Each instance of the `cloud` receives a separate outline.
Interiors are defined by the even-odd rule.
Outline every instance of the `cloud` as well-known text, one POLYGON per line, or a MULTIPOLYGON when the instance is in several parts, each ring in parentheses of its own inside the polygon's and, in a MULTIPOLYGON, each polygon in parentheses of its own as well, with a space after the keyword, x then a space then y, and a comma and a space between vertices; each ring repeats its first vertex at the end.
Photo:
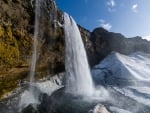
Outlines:
POLYGON ((109 31, 112 27, 109 23, 104 23, 106 24, 101 24, 101 26, 105 29, 109 31))
POLYGON ((105 20, 101 19, 99 20, 98 21, 98 22, 103 23, 105 23, 105 20))
POLYGON ((115 0, 108 0, 107 3, 108 11, 111 12, 115 11, 115 8, 116 4, 115 0))
POLYGON ((150 35, 146 36, 143 36, 142 38, 147 40, 150 41, 150 35))
POLYGON ((138 12, 137 7, 138 9, 138 4, 133 4, 131 8, 134 13, 137 13, 138 12))
POLYGON ((107 5, 113 7, 115 7, 116 4, 114 0, 108 0, 107 5))
POLYGON ((112 25, 111 24, 106 22, 105 20, 101 19, 99 19, 98 22, 99 22, 101 27, 109 31, 112 27, 112 25))

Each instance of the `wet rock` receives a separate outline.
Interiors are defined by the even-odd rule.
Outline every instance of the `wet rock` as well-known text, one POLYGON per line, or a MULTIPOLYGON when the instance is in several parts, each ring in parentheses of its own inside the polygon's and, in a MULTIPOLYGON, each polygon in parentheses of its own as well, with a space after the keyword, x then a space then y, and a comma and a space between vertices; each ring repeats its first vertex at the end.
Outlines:
POLYGON ((97 64, 97 58, 96 57, 98 56, 96 56, 94 47, 92 41, 90 39, 91 32, 88 30, 79 25, 78 25, 81 35, 82 38, 84 43, 84 47, 85 47, 88 59, 89 63, 89 64, 91 67, 95 65, 96 62, 97 64))
POLYGON ((93 113, 93 110, 91 110, 86 113, 93 113))
POLYGON ((108 111, 104 105, 99 104, 97 105, 96 105, 94 109, 94 113, 111 113, 109 112, 108 111))
POLYGON ((21 111, 23 112, 21 113, 40 113, 35 109, 36 108, 32 106, 34 105, 29 104, 31 105, 29 105, 21 111))
POLYGON ((106 108, 105 106, 101 104, 97 104, 94 109, 95 110, 91 110, 87 113, 110 113, 106 108))

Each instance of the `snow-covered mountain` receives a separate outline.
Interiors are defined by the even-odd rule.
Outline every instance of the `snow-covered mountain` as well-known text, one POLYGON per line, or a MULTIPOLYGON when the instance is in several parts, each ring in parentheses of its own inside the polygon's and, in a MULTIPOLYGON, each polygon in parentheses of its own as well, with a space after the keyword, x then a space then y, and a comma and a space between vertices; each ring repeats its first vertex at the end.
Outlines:
POLYGON ((143 36, 142 38, 147 40, 150 41, 150 35, 148 36, 143 36))
MULTIPOLYGON (((150 106, 150 54, 148 54, 140 52, 133 53, 127 56, 119 53, 113 52, 108 56, 101 62, 92 69, 92 74, 95 81, 99 84, 104 84, 108 86, 109 88, 109 86, 117 92, 124 96, 134 100, 138 102, 136 103, 141 103, 145 105, 150 106)), ((123 112, 119 112, 117 113, 121 113, 123 112)))
POLYGON ((113 83, 123 83, 123 84, 127 82, 133 83, 138 82, 143 82, 148 83, 150 80, 150 54, 148 54, 140 52, 133 53, 127 56, 116 52, 113 52, 108 56, 101 62, 92 69, 93 78, 97 81, 102 80, 104 80, 112 84, 113 83))

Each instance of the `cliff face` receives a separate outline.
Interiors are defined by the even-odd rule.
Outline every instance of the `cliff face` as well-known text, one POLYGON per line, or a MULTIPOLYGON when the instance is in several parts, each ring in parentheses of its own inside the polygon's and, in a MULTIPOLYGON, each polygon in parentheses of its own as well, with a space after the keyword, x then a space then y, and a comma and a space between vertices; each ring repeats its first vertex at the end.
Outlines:
MULTIPOLYGON (((23 1, 17 0, 8 1, 6 0, 1 0, 0 6, 1 10, 0 21, 1 21, 0 26, 0 44, 1 48, 0 52, 3 53, 0 57, 1 64, 0 65, 1 69, 7 68, 11 68, 17 66, 29 66, 31 54, 32 54, 32 48, 34 29, 34 23, 35 5, 33 0, 21 0, 23 1)), ((42 3, 40 9, 42 10, 38 13, 42 13, 41 14, 39 18, 40 25, 39 26, 39 37, 38 35, 39 45, 38 49, 40 56, 39 54, 40 65, 42 65, 41 61, 45 61, 43 57, 48 51, 52 51, 56 53, 61 52, 62 52, 63 47, 60 45, 64 45, 63 38, 63 29, 59 27, 56 29, 54 29, 54 22, 51 20, 54 20, 53 16, 54 11, 52 11, 55 7, 51 0, 48 0, 44 3, 42 3), (40 53, 40 52, 44 52, 45 53, 40 53)), ((58 15, 58 19, 60 19, 61 12, 56 9, 55 10, 56 15, 58 15)), ((58 57, 57 55, 53 55, 53 56, 56 62, 60 60, 54 57, 58 57)), ((50 55, 52 54, 51 52, 50 55)))
MULTIPOLYGON (((30 66, 30 61, 32 53, 33 40, 34 30, 35 5, 35 0, 1 0, 0 3, 0 9, 1 7, 0 16, 0 97, 8 91, 10 91, 18 85, 20 79, 28 78, 28 73, 30 66)), ((51 20, 54 20, 53 16, 54 11, 53 11, 55 6, 54 3, 53 4, 51 0, 45 0, 47 1, 41 3, 40 12, 39 22, 40 22, 39 28, 39 33, 38 38, 39 42, 38 49, 38 60, 37 67, 36 71, 37 71, 36 75, 43 77, 44 75, 51 74, 59 72, 64 71, 64 42, 63 29, 61 28, 57 28, 54 33, 54 22, 51 20)), ((58 11, 55 7, 55 12, 58 16, 58 20, 60 20, 60 15, 61 11, 58 11)))
MULTIPOLYGON (((1 0, 0 3, 0 9, 1 7, 0 16, 0 71, 0 97, 6 92, 10 91, 18 85, 20 79, 24 79, 28 78, 29 69, 30 69, 32 50, 34 37, 34 30, 35 8, 35 0, 1 0)), ((38 46, 37 51, 38 49, 38 57, 36 71, 36 78, 43 77, 50 74, 56 74, 64 71, 64 57, 65 53, 64 52, 65 48, 64 39, 64 35, 63 28, 59 26, 63 23, 63 12, 57 8, 56 3, 51 0, 46 0, 41 2, 40 7, 38 18, 39 23, 38 46)), ((91 41, 89 40, 90 32, 80 26, 79 26, 87 50, 89 50, 87 54, 90 56, 94 55, 93 53, 93 49, 91 41)))
POLYGON ((0 15, 0 53, 3 53, 1 54, 0 55, 0 69, 4 70, 5 68, 12 67, 21 63, 28 58, 31 53, 31 47, 33 30, 34 16, 32 4, 30 2, 23 0, 24 1, 15 0, 9 1, 11 0, 1 0, 0 3, 0 10, 1 8, 0 15))
MULTIPOLYGON (((23 1, 15 0, 10 1, 6 0, 1 0, 0 7, 2 9, 0 14, 0 47, 1 45, 0 52, 3 53, 0 57, 0 69, 3 70, 9 68, 9 69, 15 67, 23 67, 27 66, 27 68, 30 64, 30 59, 32 52, 33 36, 34 32, 34 28, 35 6, 35 1, 33 0, 21 0, 23 1)), ((46 0, 45 2, 41 2, 40 10, 39 15, 39 20, 40 26, 39 24, 39 29, 38 42, 39 40, 38 51, 39 57, 38 62, 38 66, 43 68, 47 66, 48 64, 49 68, 49 73, 56 73, 56 69, 58 71, 64 71, 64 37, 63 28, 60 27, 56 21, 57 21, 61 24, 63 21, 63 12, 60 11, 52 0, 46 0)), ((94 51, 92 45, 91 41, 89 39, 90 36, 90 32, 84 28, 80 26, 79 26, 84 43, 89 55, 94 51)))
POLYGON ((146 41, 148 40, 143 40, 142 38, 137 36, 138 37, 128 38, 124 37, 122 34, 118 33, 109 32, 102 28, 97 28, 91 33, 91 37, 90 38, 93 44, 96 54, 97 58, 98 58, 97 61, 101 61, 103 59, 113 51, 119 52, 119 53, 127 55, 132 53, 134 52, 141 51, 146 53, 150 53, 150 42, 146 41))
POLYGON ((80 31, 81 35, 81 36, 83 39, 84 44, 86 51, 89 63, 89 64, 91 67, 95 65, 97 62, 96 58, 97 59, 96 57, 98 56, 96 56, 94 47, 92 41, 90 39, 91 32, 88 30, 79 25, 78 24, 79 28, 80 31))
POLYGON ((32 5, 32 1, 28 0, 1 0, 0 3, 0 10, 1 8, 0 15, 0 97, 8 91, 10 91, 17 86, 18 82, 19 79, 24 78, 24 76, 27 72, 30 57, 31 53, 33 34, 34 14, 34 9, 32 5), (16 68, 16 67, 20 67, 21 68, 16 68))

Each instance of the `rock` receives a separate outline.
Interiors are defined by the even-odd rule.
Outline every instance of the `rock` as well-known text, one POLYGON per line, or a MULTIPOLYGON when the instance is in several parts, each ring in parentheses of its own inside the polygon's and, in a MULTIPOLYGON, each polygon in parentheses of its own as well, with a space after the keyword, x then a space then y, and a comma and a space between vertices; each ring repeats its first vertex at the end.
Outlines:
POLYGON ((34 105, 29 104, 31 105, 29 105, 21 111, 23 112, 21 113, 40 113, 35 109, 36 108, 32 106, 34 105))
POLYGON ((97 60, 97 64, 98 63, 113 51, 119 52, 119 53, 127 55, 132 53, 135 52, 139 51, 147 53, 150 53, 150 42, 149 42, 146 40, 144 40, 140 37, 127 38, 121 34, 119 33, 108 32, 108 31, 102 28, 97 28, 91 33, 91 37, 90 38, 92 42, 94 47, 97 60))
POLYGON ((97 104, 94 109, 93 112, 94 113, 111 113, 109 112, 108 111, 105 106, 101 104, 97 104))
POLYGON ((79 25, 78 25, 81 35, 82 38, 84 43, 84 47, 85 47, 88 59, 89 63, 89 64, 92 68, 97 62, 97 58, 95 57, 97 57, 95 53, 96 53, 92 42, 90 39, 91 32, 88 30, 79 25))
POLYGON ((86 113, 110 113, 109 110, 108 112, 105 106, 101 104, 97 104, 94 108, 93 110, 90 110, 86 113))
POLYGON ((93 113, 93 110, 91 110, 86 113, 93 113))
MULTIPOLYGON (((17 87, 19 83, 18 81, 21 79, 23 80, 27 78, 28 76, 32 52, 34 29, 35 4, 35 0, 21 0, 23 1, 15 0, 1 0, 0 3, 0 8, 2 9, 0 12, 0 54, 0 60, 0 94, 0 98, 5 93, 17 87)), ((40 8, 42 13, 39 19, 40 25, 39 24, 40 29, 39 34, 38 40, 39 38, 38 53, 38 59, 36 69, 36 79, 43 78, 48 75, 52 75, 56 74, 60 72, 64 72, 64 38, 63 29, 59 26, 56 30, 54 27, 54 15, 58 15, 57 21, 61 22, 62 16, 62 12, 54 6, 56 5, 51 1, 53 0, 45 0, 43 4, 43 1, 40 8)))
MULTIPOLYGON (((35 0, 21 0, 23 1, 15 0, 10 1, 6 0, 0 0, 0 8, 2 9, 0 12, 0 53, 4 53, 0 55, 0 76, 4 76, 0 78, 0 89, 0 96, 7 92, 6 89, 13 90, 17 85, 19 80, 21 79, 23 80, 27 78, 29 73, 30 61, 32 53, 33 40, 34 36, 34 29, 35 7, 35 0), (11 82, 16 84, 7 84, 8 88, 4 87, 5 83, 9 83, 11 82)), ((65 54, 64 33, 63 28, 59 25, 63 24, 63 12, 55 6, 54 0, 46 0, 42 1, 40 9, 39 26, 40 30, 38 40, 39 41, 38 46, 38 59, 36 69, 36 79, 43 78, 48 75, 52 75, 66 71, 65 70, 64 62, 65 60, 65 54)), ((93 59, 95 58, 94 50, 92 44, 90 40, 90 32, 83 27, 79 26, 83 39, 87 53, 91 66, 95 64, 93 59)))
MULTIPOLYGON (((31 53, 32 55, 32 49, 34 30, 35 5, 35 0, 24 0, 20 1, 16 0, 7 1, 6 3, 6 0, 1 0, 0 3, 0 8, 2 9, 0 12, 0 53, 4 53, 0 55, 1 60, 0 63, 0 71, 9 70, 13 68, 18 68, 18 70, 23 67, 26 67, 26 71, 28 71, 30 63, 31 53)), ((52 0, 45 0, 45 1, 41 3, 41 7, 40 8, 41 12, 39 20, 40 26, 39 24, 40 29, 39 34, 38 40, 39 38, 39 43, 38 47, 39 57, 38 63, 36 71, 39 72, 36 74, 41 74, 40 72, 50 73, 51 74, 60 72, 64 71, 64 40, 63 29, 59 27, 56 30, 54 27, 54 15, 59 15, 57 19, 58 21, 62 21, 61 19, 62 12, 58 9, 57 8, 52 0)))

